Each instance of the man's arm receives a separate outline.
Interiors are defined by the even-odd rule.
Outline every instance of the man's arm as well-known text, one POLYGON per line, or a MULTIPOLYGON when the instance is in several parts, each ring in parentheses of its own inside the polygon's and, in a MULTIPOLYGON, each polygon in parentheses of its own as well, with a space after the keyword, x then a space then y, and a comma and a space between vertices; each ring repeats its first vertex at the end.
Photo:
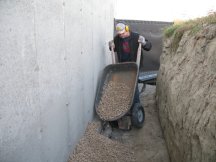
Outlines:
POLYGON ((114 51, 117 52, 118 44, 118 39, 120 39, 116 36, 115 35, 114 40, 109 41, 109 48, 111 52, 111 47, 113 47, 114 51))
POLYGON ((115 51, 115 45, 113 40, 109 41, 108 45, 109 43, 109 49, 111 52, 112 47, 115 51))
POLYGON ((150 51, 152 46, 151 42, 150 42, 142 36, 140 34, 138 41, 138 42, 142 44, 142 48, 147 51, 150 51))
POLYGON ((152 46, 151 41, 150 43, 147 39, 146 42, 147 43, 143 46, 142 47, 144 50, 149 51, 151 50, 152 46))

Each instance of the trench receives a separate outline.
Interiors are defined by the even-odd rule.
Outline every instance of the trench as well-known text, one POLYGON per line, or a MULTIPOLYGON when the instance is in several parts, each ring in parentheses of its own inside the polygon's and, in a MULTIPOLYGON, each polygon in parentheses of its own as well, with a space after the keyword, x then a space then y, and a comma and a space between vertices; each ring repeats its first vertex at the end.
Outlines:
MULTIPOLYGON (((159 120, 155 97, 156 86, 147 85, 144 91, 140 95, 141 104, 144 106, 145 114, 145 121, 143 127, 139 129, 135 128, 128 130, 122 130, 115 127, 110 127, 106 133, 100 134, 99 131, 95 134, 91 132, 90 134, 88 130, 74 150, 71 154, 68 162, 80 162, 78 161, 87 162, 114 162, 112 161, 121 162, 133 162, 170 162, 169 157, 159 120)), ((99 122, 98 117, 93 121, 99 122)))

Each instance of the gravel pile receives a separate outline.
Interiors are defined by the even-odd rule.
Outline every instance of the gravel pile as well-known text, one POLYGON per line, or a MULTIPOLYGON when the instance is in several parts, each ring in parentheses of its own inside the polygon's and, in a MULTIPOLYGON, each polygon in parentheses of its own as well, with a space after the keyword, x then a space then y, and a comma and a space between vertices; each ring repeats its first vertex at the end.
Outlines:
POLYGON ((131 90, 128 86, 122 83, 118 83, 111 81, 108 84, 104 85, 103 89, 103 93, 100 101, 97 108, 97 112, 101 119, 106 121, 110 121, 117 118, 121 115, 126 113, 130 108, 130 104, 132 95, 130 90, 131 90))
POLYGON ((98 130, 100 126, 100 123, 96 122, 94 122, 89 124, 87 128, 84 136, 77 145, 68 162, 136 162, 136 160, 134 156, 134 152, 132 152, 130 146, 122 144, 117 141, 114 141, 100 134, 98 130))

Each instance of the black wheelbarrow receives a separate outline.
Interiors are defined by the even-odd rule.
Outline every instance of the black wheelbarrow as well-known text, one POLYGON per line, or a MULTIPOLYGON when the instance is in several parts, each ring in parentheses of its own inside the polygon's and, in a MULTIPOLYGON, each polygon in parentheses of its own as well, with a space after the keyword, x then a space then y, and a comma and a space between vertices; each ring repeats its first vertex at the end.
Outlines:
POLYGON ((119 127, 123 127, 125 129, 130 128, 131 125, 140 129, 144 125, 145 114, 143 106, 139 103, 133 103, 136 87, 138 83, 139 68, 141 53, 141 43, 139 45, 136 64, 135 62, 115 63, 115 54, 112 48, 112 59, 114 64, 111 64, 105 67, 99 82, 96 94, 95 101, 95 109, 97 114, 103 121, 107 121, 109 122, 114 121, 118 121, 119 127), (126 127, 124 123, 128 123, 126 127))

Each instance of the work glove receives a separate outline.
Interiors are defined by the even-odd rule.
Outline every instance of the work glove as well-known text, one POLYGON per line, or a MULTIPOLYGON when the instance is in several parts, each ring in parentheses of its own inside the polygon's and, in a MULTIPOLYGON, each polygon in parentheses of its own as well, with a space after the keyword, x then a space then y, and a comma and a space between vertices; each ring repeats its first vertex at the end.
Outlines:
POLYGON ((115 46, 114 41, 112 40, 110 41, 109 42, 109 49, 112 49, 113 48, 114 50, 115 46))
POLYGON ((140 35, 138 41, 140 43, 143 45, 147 44, 146 43, 145 38, 144 37, 140 35))

